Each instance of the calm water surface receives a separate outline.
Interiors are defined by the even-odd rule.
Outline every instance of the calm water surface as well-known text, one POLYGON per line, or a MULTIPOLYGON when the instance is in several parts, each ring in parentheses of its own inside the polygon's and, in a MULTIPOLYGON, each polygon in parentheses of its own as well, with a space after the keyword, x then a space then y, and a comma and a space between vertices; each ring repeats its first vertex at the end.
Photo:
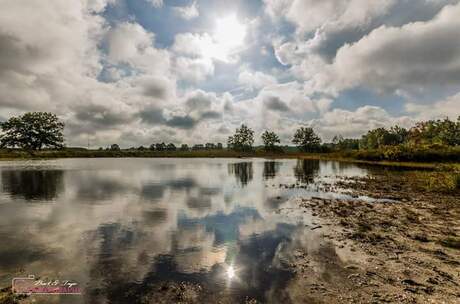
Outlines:
POLYGON ((165 281, 198 283, 217 294, 227 294, 237 302, 249 297, 264 301, 276 302, 284 297, 285 287, 294 274, 287 267, 296 249, 315 250, 320 236, 310 229, 312 222, 310 215, 300 210, 280 213, 279 209, 294 210, 297 197, 338 197, 348 199, 347 195, 323 190, 321 182, 332 182, 340 177, 368 175, 367 169, 340 162, 284 160, 271 161, 259 159, 66 159, 48 161, 0 162, 0 169, 0 286, 9 286, 12 277, 32 274, 45 278, 70 279, 79 282, 85 292, 80 296, 34 296, 38 303, 99 303, 138 302, 156 283, 165 281), (286 189, 279 184, 303 184, 302 188, 286 189))

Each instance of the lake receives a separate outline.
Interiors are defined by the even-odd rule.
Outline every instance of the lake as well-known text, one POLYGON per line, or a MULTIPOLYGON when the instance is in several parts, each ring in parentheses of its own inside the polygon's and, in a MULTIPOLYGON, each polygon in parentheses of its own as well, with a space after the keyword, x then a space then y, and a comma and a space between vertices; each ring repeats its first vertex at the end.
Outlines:
MULTIPOLYGON (((0 162, 1 189, 0 200, 0 286, 8 286, 13 278, 33 275, 40 278, 76 281, 82 287, 83 295, 33 295, 37 303, 144 303, 150 292, 165 282, 190 282, 204 287, 213 299, 225 298, 238 303, 249 298, 264 302, 278 302, 287 297, 285 287, 294 275, 288 266, 298 247, 318 255, 325 251, 332 252, 342 259, 352 258, 351 254, 334 247, 312 229, 316 224, 308 212, 296 210, 296 199, 302 197, 334 197, 349 199, 345 189, 332 189, 323 185, 346 177, 371 175, 368 168, 349 163, 331 161, 303 160, 223 159, 64 159, 60 160, 0 162)), ((327 265, 316 265, 320 269, 327 269, 327 265)), ((365 201, 373 200, 366 197, 358 197, 365 201)))

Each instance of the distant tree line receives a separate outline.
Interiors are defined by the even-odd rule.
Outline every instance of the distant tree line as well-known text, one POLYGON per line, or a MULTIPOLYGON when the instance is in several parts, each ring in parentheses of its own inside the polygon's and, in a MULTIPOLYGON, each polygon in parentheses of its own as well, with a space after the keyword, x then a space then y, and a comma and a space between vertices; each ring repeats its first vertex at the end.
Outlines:
MULTIPOLYGON (((394 126, 390 128, 378 128, 370 130, 359 139, 348 138, 344 138, 340 135, 335 135, 331 143, 322 143, 321 139, 311 127, 300 127, 295 132, 292 141, 302 152, 322 152, 335 151, 358 150, 373 150, 391 146, 409 145, 424 146, 422 145, 431 146, 435 145, 442 146, 460 146, 460 116, 456 122, 446 118, 442 120, 431 120, 419 122, 413 127, 408 129, 398 126, 394 126)), ((249 151, 253 149, 254 137, 254 131, 243 124, 241 127, 236 129, 234 134, 228 138, 228 148, 239 151, 249 151)), ((280 151, 281 147, 276 144, 280 144, 280 138, 275 132, 267 130, 262 133, 261 138, 265 151, 280 151)))
MULTIPOLYGON (((126 150, 135 151, 155 151, 159 152, 172 151, 189 151, 194 150, 192 151, 203 150, 222 150, 223 148, 222 143, 215 143, 197 144, 190 147, 186 144, 181 144, 179 147, 172 143, 167 144, 163 142, 161 143, 154 143, 147 147, 141 146, 137 147, 132 147, 126 150)), ((122 149, 116 144, 113 144, 109 147, 105 149, 107 150, 118 151, 122 149)), ((99 149, 103 150, 102 148, 99 149)))
POLYGON ((385 147, 405 145, 408 146, 431 146, 435 145, 442 146, 460 146, 460 116, 456 122, 446 118, 442 120, 431 120, 419 122, 413 127, 408 129, 398 126, 394 126, 390 128, 378 128, 370 130, 359 139, 345 139, 340 136, 334 137, 333 142, 334 147, 338 150, 349 150, 353 149, 370 150, 380 149, 385 147))
MULTIPOLYGON (((398 126, 387 128, 382 127, 370 130, 359 139, 345 138, 336 134, 331 143, 323 143, 321 139, 311 127, 300 127, 293 134, 292 142, 300 150, 304 152, 320 152, 358 150, 369 151, 387 149, 394 147, 401 147, 407 150, 411 147, 432 146, 442 146, 449 147, 460 146, 460 116, 455 122, 447 118, 443 119, 423 121, 416 123, 413 127, 408 129, 398 126)), ((44 148, 61 148, 65 145, 63 135, 64 123, 59 120, 55 114, 44 112, 31 112, 23 115, 11 118, 0 124, 2 132, 0 136, 0 147, 17 148, 28 150, 40 150, 44 148)), ((249 152, 254 150, 255 132, 243 123, 233 135, 228 137, 227 144, 227 149, 243 152, 249 152)), ((173 143, 167 143, 152 143, 149 147, 141 146, 137 148, 131 148, 127 150, 152 151, 159 151, 219 150, 223 149, 222 143, 213 143, 197 144, 190 147, 186 144, 177 146, 173 143)), ((277 152, 284 150, 280 145, 281 141, 279 136, 273 130, 266 130, 260 135, 265 152, 277 152)), ((121 150, 118 144, 113 144, 104 150, 117 151, 121 150)))

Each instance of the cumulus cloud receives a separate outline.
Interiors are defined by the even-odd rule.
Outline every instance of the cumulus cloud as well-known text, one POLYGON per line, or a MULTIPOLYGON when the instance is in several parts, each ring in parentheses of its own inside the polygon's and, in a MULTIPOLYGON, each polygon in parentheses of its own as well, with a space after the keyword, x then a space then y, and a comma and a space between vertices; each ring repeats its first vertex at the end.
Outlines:
POLYGON ((205 80, 209 76, 213 75, 215 69, 214 64, 212 60, 208 58, 198 58, 182 57, 178 57, 175 62, 176 75, 180 79, 182 79, 193 83, 197 83, 205 80))
POLYGON ((290 110, 286 103, 282 101, 279 97, 273 96, 269 97, 267 97, 264 102, 267 108, 274 111, 287 112, 290 110))
POLYGON ((312 120, 310 124, 326 141, 331 139, 336 135, 341 135, 345 137, 350 137, 355 138, 360 136, 368 130, 381 127, 390 127, 396 125, 396 124, 405 127, 413 126, 414 120, 407 116, 395 117, 391 116, 387 111, 379 107, 373 106, 364 106, 353 111, 345 110, 336 108, 324 114, 321 118, 312 120))
POLYGON ((191 129, 195 127, 198 122, 190 116, 186 114, 164 113, 162 109, 152 107, 139 111, 139 116, 143 122, 152 125, 162 125, 174 128, 185 129, 191 129))
POLYGON ((362 0, 325 0, 321 1, 309 0, 296 0, 292 1, 276 0, 266 0, 267 8, 268 13, 275 17, 276 12, 281 10, 288 20, 292 22, 298 26, 298 30, 306 32, 311 31, 319 27, 334 23, 338 26, 343 28, 354 26, 361 26, 369 22, 375 17, 383 14, 397 1, 393 0, 372 1, 362 0))
POLYGON ((163 7, 164 3, 163 0, 145 0, 149 3, 154 7, 156 8, 160 8, 163 7))
POLYGON ((199 15, 199 9, 198 5, 196 1, 193 1, 189 6, 185 6, 175 7, 173 9, 176 14, 180 17, 186 20, 190 20, 198 17, 199 15))
POLYGON ((253 72, 249 70, 246 69, 239 73, 238 80, 239 84, 243 85, 244 86, 251 90, 257 90, 270 85, 276 84, 277 82, 276 78, 273 76, 259 71, 253 72))
POLYGON ((174 128, 184 129, 188 130, 193 129, 199 124, 205 121, 214 120, 219 120, 222 116, 223 102, 222 98, 213 93, 209 93, 201 90, 196 90, 187 93, 183 98, 182 103, 178 104, 176 108, 168 109, 163 109, 153 106, 148 107, 140 111, 138 115, 144 123, 152 125, 162 125, 174 128))
POLYGON ((264 0, 266 7, 266 11, 271 17, 276 18, 283 16, 289 21, 297 25, 297 29, 302 32, 306 32, 311 31, 323 26, 329 26, 331 23, 340 28, 362 26, 369 22, 375 17, 384 14, 397 1, 393 0, 374 1, 360 0, 325 0, 321 1, 309 0, 264 0))
POLYGON ((132 88, 147 97, 156 99, 164 101, 172 101, 175 96, 175 88, 174 84, 170 79, 163 76, 157 75, 148 74, 148 75, 137 76, 132 78, 128 78, 124 80, 125 83, 129 83, 132 88))
POLYGON ((206 33, 201 34, 195 33, 178 33, 174 38, 174 42, 172 48, 176 53, 195 56, 204 56, 206 50, 212 48, 214 43, 211 36, 206 33))
POLYGON ((397 90, 398 88, 409 89, 413 88, 417 89, 435 86, 456 85, 460 82, 460 40, 452 38, 458 34, 460 26, 460 4, 453 6, 447 6, 431 21, 410 23, 399 28, 383 26, 373 31, 367 36, 353 44, 343 46, 338 52, 335 60, 330 70, 330 78, 340 87, 346 88, 361 85, 365 85, 382 90, 397 90))
MULTIPOLYGON (((275 55, 282 64, 292 66, 291 70, 296 77, 310 81, 312 86, 319 91, 337 94, 342 90, 360 86, 373 88, 378 91, 394 92, 401 91, 429 90, 436 86, 454 86, 459 83, 460 67, 460 44, 457 39, 452 39, 456 34, 459 24, 458 15, 460 11, 460 4, 447 5, 432 19, 425 21, 412 22, 399 27, 383 25, 371 31, 366 35, 360 38, 360 32, 349 32, 355 42, 347 43, 334 48, 326 59, 320 51, 328 37, 322 29, 316 31, 312 38, 303 41, 299 38, 293 41, 284 41, 280 39, 274 41, 275 55)), ((339 28, 340 38, 346 40, 347 34, 339 28)))
POLYGON ((94 144, 107 145, 106 140, 119 140, 126 133, 138 128, 136 115, 138 108, 152 103, 162 105, 163 101, 171 100, 175 95, 175 81, 169 70, 169 53, 154 47, 154 35, 135 23, 121 23, 111 28, 101 15, 107 4, 114 2, 101 0, 65 2, 53 0, 42 2, 18 1, 2 1, 0 13, 0 108, 2 117, 19 114, 25 111, 52 111, 59 115, 67 125, 65 131, 69 145, 80 144, 87 141, 87 136, 91 134, 94 144), (99 74, 103 71, 104 55, 100 47, 103 40, 107 41, 107 60, 112 66, 108 68, 113 83, 103 83, 98 80, 99 74), (119 64, 129 64, 137 73, 125 78, 127 70, 119 64))
POLYGON ((146 72, 162 74, 168 71, 170 63, 169 53, 165 50, 158 49, 154 47, 154 34, 146 31, 143 27, 136 23, 124 22, 111 29, 107 36, 108 48, 108 59, 113 63, 123 63, 131 65, 132 67, 146 72))
POLYGON ((11 113, 16 109, 48 110, 62 113, 65 106, 72 102, 81 90, 93 85, 92 78, 96 77, 101 70, 100 53, 96 39, 101 38, 106 30, 106 25, 103 19, 93 12, 100 11, 107 2, 101 1, 96 5, 92 4, 90 8, 85 1, 68 3, 57 1, 38 2, 20 1, 3 1, 0 10, 0 78, 2 110, 11 113), (63 16, 55 12, 66 12, 63 16))
POLYGON ((427 105, 427 104, 424 105, 416 103, 410 102, 405 105, 406 111, 417 116, 418 119, 425 119, 423 120, 432 119, 442 119, 448 117, 453 120, 460 116, 460 93, 458 93, 445 99, 437 101, 432 104, 427 105))
MULTIPOLYGON (((169 31, 140 22, 138 16, 113 16, 105 13, 107 6, 116 5, 116 0, 46 1, 5 0, 0 3, 0 118, 36 110, 55 112, 66 124, 65 130, 69 145, 85 145, 89 136, 94 144, 104 146, 117 141, 121 146, 147 144, 152 140, 193 143, 225 140, 226 136, 242 123, 248 123, 258 134, 267 128, 277 131, 285 143, 299 125, 313 125, 325 138, 340 133, 345 136, 357 136, 369 128, 407 123, 413 119, 425 119, 459 115, 460 63, 460 43, 458 37, 460 7, 459 0, 381 1, 347 0, 304 1, 296 0, 264 0, 265 11, 271 18, 250 15, 244 20, 247 46, 230 50, 223 37, 219 37, 199 20, 209 7, 205 3, 189 2, 187 6, 171 8, 179 17, 173 21, 191 28, 172 37, 169 31), (384 96, 398 96, 403 104, 395 110, 392 105, 370 106, 361 101, 354 108, 340 109, 335 106, 345 90, 352 90, 362 88, 384 96), (186 22, 196 17, 198 22, 186 22)), ((156 8, 164 6, 163 1, 146 0, 156 8)))

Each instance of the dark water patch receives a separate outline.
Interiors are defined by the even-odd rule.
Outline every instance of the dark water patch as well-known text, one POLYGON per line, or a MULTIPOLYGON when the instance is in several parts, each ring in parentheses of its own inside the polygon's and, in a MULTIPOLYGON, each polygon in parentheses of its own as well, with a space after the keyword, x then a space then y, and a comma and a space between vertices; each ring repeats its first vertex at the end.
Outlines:
POLYGON ((42 200, 49 201, 54 200, 63 190, 64 185, 63 181, 64 175, 64 171, 60 170, 7 170, 1 171, 2 187, 2 191, 9 194, 14 198, 21 198, 30 201, 42 200))

